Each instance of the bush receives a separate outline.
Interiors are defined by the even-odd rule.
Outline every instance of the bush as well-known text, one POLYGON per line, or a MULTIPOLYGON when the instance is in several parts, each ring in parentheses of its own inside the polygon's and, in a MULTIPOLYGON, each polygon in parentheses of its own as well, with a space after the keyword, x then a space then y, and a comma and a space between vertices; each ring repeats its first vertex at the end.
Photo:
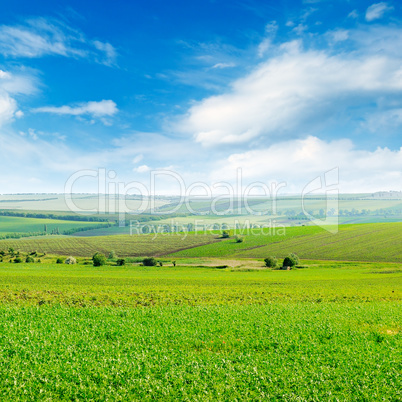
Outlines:
POLYGON ((236 235, 235 239, 236 243, 242 243, 244 240, 244 236, 236 235))
POLYGON ((221 238, 229 238, 230 236, 230 235, 229 231, 225 230, 224 230, 221 235, 221 238))
POLYGON ((23 262, 21 258, 20 257, 16 257, 13 261, 15 263, 22 263, 23 262))
POLYGON ((146 266, 155 266, 157 265, 157 261, 152 257, 147 257, 149 258, 144 258, 143 261, 143 265, 146 266))
POLYGON ((63 263, 63 259, 61 258, 57 258, 56 263, 58 264, 62 264, 63 263))
POLYGON ((124 266, 126 264, 126 260, 121 258, 122 259, 118 259, 116 262, 117 266, 124 266))
POLYGON ((277 265, 277 258, 273 256, 270 256, 264 259, 265 265, 266 267, 275 268, 277 265))
POLYGON ((158 262, 158 263, 161 268, 163 266, 163 262, 161 261, 158 262))
POLYGON ((292 253, 291 253, 286 257, 285 258, 283 262, 283 266, 287 266, 292 267, 299 264, 299 258, 296 254, 292 253))
POLYGON ((93 257, 92 256, 93 266, 102 266, 106 264, 106 258, 103 254, 99 253, 95 253, 93 257))
POLYGON ((108 259, 112 260, 110 259, 114 259, 118 257, 117 256, 115 252, 116 251, 110 251, 108 258, 108 259))
POLYGON ((76 260, 75 258, 70 256, 71 257, 69 257, 65 260, 65 264, 76 264, 76 260))
POLYGON ((34 263, 34 258, 30 257, 32 256, 27 256, 25 262, 28 263, 34 263))

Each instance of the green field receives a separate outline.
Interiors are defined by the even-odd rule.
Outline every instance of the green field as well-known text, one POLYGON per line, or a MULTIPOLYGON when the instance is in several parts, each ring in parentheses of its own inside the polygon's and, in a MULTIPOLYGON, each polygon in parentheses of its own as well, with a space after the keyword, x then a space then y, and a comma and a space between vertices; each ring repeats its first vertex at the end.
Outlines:
POLYGON ((123 235, 91 237, 56 237, 48 236, 44 238, 10 239, 0 241, 0 250, 6 251, 10 247, 23 252, 37 251, 42 253, 88 257, 92 256, 96 252, 102 252, 106 254, 113 250, 121 257, 134 256, 168 256, 172 258, 193 257, 264 258, 271 255, 283 258, 290 252, 296 252, 300 257, 308 259, 318 259, 360 261, 402 262, 402 223, 383 223, 379 224, 367 224, 345 225, 339 226, 339 232, 335 234, 330 233, 324 229, 316 226, 278 228, 262 231, 256 230, 249 234, 245 234, 244 243, 236 243, 234 238, 221 240, 218 234, 190 233, 169 233, 154 235, 123 235))
POLYGON ((107 254, 113 250, 121 257, 132 256, 139 256, 164 255, 181 249, 194 247, 218 241, 217 235, 203 235, 165 234, 159 234, 158 236, 150 235, 123 235, 91 237, 57 237, 49 236, 38 238, 12 239, 0 240, 0 250, 6 251, 10 247, 25 253, 36 251, 43 253, 87 257, 91 256, 96 252, 101 252, 107 254))
POLYGON ((69 266, 62 264, 0 264, 1 297, 0 314, 0 395, 2 400, 207 400, 280 400, 293 401, 308 400, 395 401, 401 398, 401 285, 402 269, 400 264, 338 263, 303 261, 305 268, 288 271, 258 269, 253 261, 243 262, 244 268, 224 269, 196 266, 201 260, 193 260, 191 266, 147 268, 137 266, 115 267, 69 266))
POLYGON ((291 252, 296 252, 301 258, 360 261, 389 261, 402 262, 402 223, 382 223, 378 224, 368 224, 346 225, 339 226, 338 233, 333 234, 319 227, 295 227, 273 230, 271 235, 257 234, 245 235, 244 243, 237 243, 233 238, 222 242, 177 252, 170 257, 200 257, 204 256, 217 257, 252 258, 263 258, 270 255, 274 255, 282 258, 291 252))
MULTIPOLYGON (((187 233, 85 237, 50 236, 1 240, 0 247, 5 253, 0 262, 0 400, 42 401, 65 400, 157 400, 226 401, 239 400, 326 401, 395 401, 401 399, 402 295, 402 223, 341 225, 336 235, 316 226, 290 227, 245 233, 243 242, 237 243, 235 237, 220 239, 221 232, 205 234, 199 232, 187 233), (281 258, 294 251, 302 258, 298 266, 289 271, 264 268, 263 258, 271 254, 281 258), (112 251, 127 260, 126 266, 117 266, 116 258, 108 260, 107 266, 93 267, 90 257, 97 251, 107 254, 112 251), (155 255, 164 266, 145 267, 140 264, 141 257, 155 255), (79 257, 77 265, 55 264, 58 255, 79 257), (35 263, 14 263, 14 253, 19 252, 23 261, 33 250, 35 263)), ((22 224, 42 219, 15 218, 22 224)), ((74 222, 79 226, 92 223, 74 222)))
POLYGON ((55 230, 59 230, 60 233, 73 229, 83 228, 87 228, 89 229, 98 227, 101 223, 97 222, 85 222, 50 219, 43 219, 20 217, 0 216, 0 235, 3 233, 33 233, 44 232, 46 225, 46 231, 50 233, 55 230))

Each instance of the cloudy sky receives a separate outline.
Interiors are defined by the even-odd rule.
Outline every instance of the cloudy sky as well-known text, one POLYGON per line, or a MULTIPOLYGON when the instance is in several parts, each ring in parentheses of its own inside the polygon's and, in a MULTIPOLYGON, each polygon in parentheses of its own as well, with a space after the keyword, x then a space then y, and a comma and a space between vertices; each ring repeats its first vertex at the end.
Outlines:
MULTIPOLYGON (((150 172, 163 169, 175 172, 189 188, 195 181, 211 185, 221 181, 234 182, 241 168, 243 184, 286 182, 285 193, 300 192, 312 179, 339 168, 339 190, 345 192, 365 192, 402 189, 402 5, 398 0, 382 2, 344 0, 277 0, 107 1, 44 1, 14 0, 3 5, 0 17, 0 193, 62 192, 69 177, 79 171, 106 169, 111 182, 140 182, 149 188, 150 172)), ((161 176, 157 192, 177 193, 175 179, 161 176)), ((75 191, 93 191, 96 181, 92 176, 76 181, 75 191)))

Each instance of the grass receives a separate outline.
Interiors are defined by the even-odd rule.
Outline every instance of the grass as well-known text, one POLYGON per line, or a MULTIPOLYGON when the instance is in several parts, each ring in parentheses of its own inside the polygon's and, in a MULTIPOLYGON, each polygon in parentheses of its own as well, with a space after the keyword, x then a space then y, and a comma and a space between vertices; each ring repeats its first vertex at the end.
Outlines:
POLYGON ((48 234, 54 230, 59 229, 60 233, 67 230, 82 228, 95 228, 102 223, 96 222, 82 222, 61 220, 49 219, 43 219, 19 217, 0 216, 0 234, 5 233, 10 233, 43 232, 46 224, 48 234))
POLYGON ((147 309, 68 309, 55 307, 18 309, 9 307, 3 308, 0 320, 1 339, 0 394, 4 400, 151 400, 282 400, 291 401, 350 400, 354 401, 371 400, 395 401, 401 397, 400 354, 401 338, 396 320, 401 318, 397 305, 378 303, 371 305, 323 305, 294 303, 289 305, 246 306, 240 307, 228 306, 201 308, 187 307, 170 307, 147 309))
POLYGON ((388 264, 303 261, 308 268, 285 271, 263 269, 263 261, 238 261, 237 264, 226 260, 206 260, 202 262, 194 258, 193 260, 177 261, 178 266, 173 267, 171 262, 165 260, 163 267, 143 267, 131 264, 123 267, 112 266, 96 267, 81 264, 73 266, 62 264, 26 264, 0 263, 0 302, 4 304, 27 306, 55 305, 88 307, 101 306, 128 307, 147 306, 190 305, 219 305, 232 304, 239 305, 262 304, 281 302, 350 302, 395 301, 400 300, 401 294, 400 280, 402 276, 402 264, 388 264), (228 269, 217 269, 213 267, 229 265, 228 269))
MULTIPOLYGON (((147 268, 136 266, 96 268, 84 265, 70 266, 59 264, 0 264, 0 399, 5 400, 203 400, 284 400, 289 401, 312 400, 374 400, 395 401, 401 398, 401 283, 402 269, 400 264, 346 263, 303 261, 304 268, 291 271, 258 270, 258 262, 242 261, 250 271, 195 266, 200 260, 187 259, 188 266, 147 268)), ((220 266, 223 260, 205 260, 220 266)))
POLYGON ((20 251, 28 253, 34 250, 43 253, 64 255, 81 256, 86 257, 91 256, 96 252, 101 252, 107 254, 113 249, 120 257, 133 256, 143 256, 164 255, 184 248, 188 248, 211 243, 216 241, 216 235, 190 235, 186 236, 182 234, 159 234, 158 236, 150 235, 122 235, 90 237, 55 237, 49 236, 42 238, 14 239, 0 240, 0 250, 6 251, 10 247, 20 251))
POLYGON ((339 225, 339 231, 335 234, 330 233, 319 227, 296 227, 280 229, 270 235, 246 235, 244 242, 239 244, 233 238, 222 242, 186 250, 182 250, 171 254, 171 257, 199 257, 208 256, 212 257, 263 258, 270 255, 275 255, 282 258, 291 252, 298 254, 301 258, 314 259, 344 260, 357 261, 387 261, 402 262, 402 223, 378 223, 374 224, 339 225))

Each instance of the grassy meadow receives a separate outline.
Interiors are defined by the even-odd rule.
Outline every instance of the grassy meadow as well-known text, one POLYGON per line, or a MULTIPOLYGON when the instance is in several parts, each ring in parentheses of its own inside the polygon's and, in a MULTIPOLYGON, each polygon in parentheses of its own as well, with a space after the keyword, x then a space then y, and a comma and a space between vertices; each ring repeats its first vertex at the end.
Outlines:
POLYGON ((203 259, 185 259, 175 268, 166 260, 163 267, 142 267, 132 263, 122 268, 111 265, 100 267, 46 263, 36 264, 0 264, 0 380, 0 393, 2 400, 205 400, 354 400, 377 400, 394 401, 400 399, 401 379, 401 264, 392 264, 303 261, 303 268, 287 271, 264 269, 262 262, 242 260, 225 269, 215 268, 226 260, 203 259))
MULTIPOLYGON (((222 231, 167 233, 140 235, 122 235, 123 228, 115 226, 79 233, 91 236, 42 236, 0 240, 0 303, 0 400, 20 400, 24 401, 141 400, 241 401, 247 400, 318 401, 395 401, 401 399, 402 295, 402 222, 341 225, 335 235, 318 226, 275 227, 243 233, 242 242, 237 242, 233 231, 230 238, 221 238, 222 231), (302 260, 290 271, 266 268, 263 259, 271 255, 277 256, 280 262, 290 252, 296 252, 302 260), (104 266, 93 267, 91 257, 96 251, 108 255, 113 250, 115 254, 104 266), (144 267, 141 263, 144 256, 155 256, 162 266, 144 267), (78 264, 56 263, 56 258, 77 257, 78 264), (14 263, 16 255, 24 262, 29 253, 34 263, 14 263), (125 266, 117 266, 117 258, 125 258, 125 266)), ((0 216, 0 233, 35 231, 46 223, 48 230, 57 227, 61 230, 85 226, 95 227, 100 222, 85 222, 56 219, 58 213, 66 219, 61 209, 52 219, 0 216)), ((39 196, 20 203, 61 203, 59 196, 50 200, 39 196)), ((395 204, 394 200, 370 200, 373 206, 395 204)), ((94 202, 91 197, 82 197, 84 203, 94 202)), ((161 200, 160 207, 169 206, 168 200, 161 200)), ((201 210, 206 204, 192 204, 201 210)), ((189 218, 177 217, 184 224, 189 218)), ((294 200, 286 200, 290 209, 294 200)), ((266 208, 256 202, 255 207, 266 208)))

